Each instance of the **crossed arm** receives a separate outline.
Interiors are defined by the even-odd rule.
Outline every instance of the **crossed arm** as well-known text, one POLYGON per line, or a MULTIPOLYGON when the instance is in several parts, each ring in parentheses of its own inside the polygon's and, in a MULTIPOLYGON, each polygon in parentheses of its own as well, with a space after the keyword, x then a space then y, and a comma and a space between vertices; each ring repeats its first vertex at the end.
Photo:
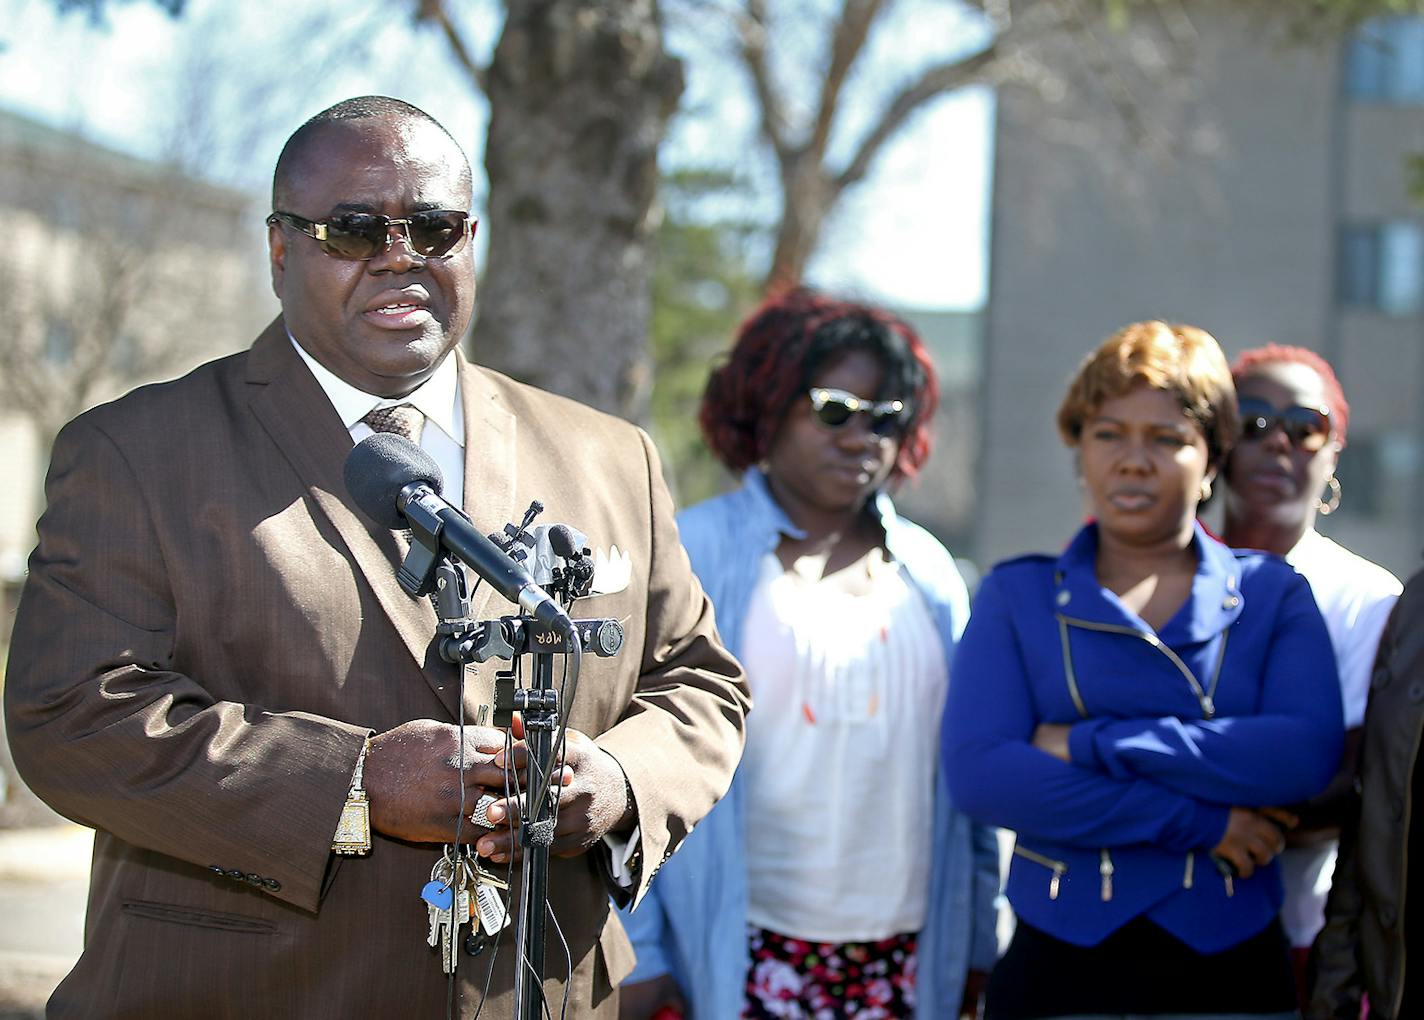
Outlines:
POLYGON ((1040 724, 1008 597, 992 574, 984 583, 960 649, 946 717, 945 755, 957 802, 975 816, 1040 838, 1087 847, 1145 842, 1176 850, 1215 848, 1249 822, 1231 809, 1300 800, 1325 784, 1338 756, 1340 708, 1327 634, 1303 583, 1285 598, 1263 683, 1260 715, 1187 724, 1175 718, 1136 720, 1091 720, 1047 729, 1036 747, 1040 724), (1312 676, 1301 681, 1303 664, 1309 664, 1312 676), (1307 741, 1283 747, 1280 740, 1307 741))

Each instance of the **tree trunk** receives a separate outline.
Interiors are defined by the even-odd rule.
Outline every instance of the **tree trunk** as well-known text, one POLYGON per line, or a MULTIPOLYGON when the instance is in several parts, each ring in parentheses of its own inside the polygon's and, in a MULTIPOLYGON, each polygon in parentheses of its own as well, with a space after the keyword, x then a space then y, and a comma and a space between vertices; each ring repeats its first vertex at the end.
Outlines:
POLYGON ((782 172, 783 214, 777 232, 775 249, 764 289, 770 293, 798 285, 802 282, 808 261, 817 248, 827 215, 838 195, 820 166, 819 155, 803 151, 784 159, 782 172))
POLYGON ((487 75, 490 119, 485 155, 490 187, 488 263, 480 285, 474 359, 533 384, 635 420, 645 416, 650 382, 648 339, 651 304, 651 244, 656 223, 657 149, 682 90, 681 63, 664 53, 657 0, 507 0, 507 20, 487 75))

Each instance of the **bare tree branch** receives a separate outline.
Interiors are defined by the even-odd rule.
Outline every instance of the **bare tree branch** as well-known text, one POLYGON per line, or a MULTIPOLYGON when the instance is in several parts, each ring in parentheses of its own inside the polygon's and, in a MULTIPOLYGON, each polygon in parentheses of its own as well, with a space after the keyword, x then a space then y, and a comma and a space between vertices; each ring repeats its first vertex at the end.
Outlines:
POLYGON ((783 103, 771 75, 767 47, 769 18, 765 0, 747 0, 746 9, 740 20, 740 54, 751 78, 759 107, 761 131, 773 148, 779 159, 783 159, 790 153, 792 146, 788 137, 783 103))
POLYGON ((418 0, 415 21, 433 23, 444 36, 453 56, 468 76, 472 86, 482 94, 487 94, 487 69, 474 56, 459 29, 450 17, 443 0, 418 0))
POLYGON ((863 49, 871 27, 883 7, 883 0, 846 0, 832 36, 826 72, 823 79, 817 111, 806 147, 819 158, 825 153, 839 105, 841 93, 850 72, 863 49))
POLYGON ((883 147, 899 130, 913 113, 931 100, 969 84, 989 80, 994 68, 1003 58, 1001 38, 975 54, 957 61, 932 66, 903 88, 892 100, 875 126, 865 137, 844 170, 834 178, 833 185, 837 192, 861 180, 883 147))

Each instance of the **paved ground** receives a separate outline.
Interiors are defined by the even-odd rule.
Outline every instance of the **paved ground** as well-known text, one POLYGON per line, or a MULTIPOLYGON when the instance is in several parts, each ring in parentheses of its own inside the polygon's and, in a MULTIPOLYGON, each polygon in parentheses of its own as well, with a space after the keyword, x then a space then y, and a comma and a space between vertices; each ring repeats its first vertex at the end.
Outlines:
POLYGON ((40 827, 0 830, 0 928, 0 1020, 16 1020, 43 1017, 43 1002, 80 955, 92 838, 91 831, 75 825, 65 824, 40 827))

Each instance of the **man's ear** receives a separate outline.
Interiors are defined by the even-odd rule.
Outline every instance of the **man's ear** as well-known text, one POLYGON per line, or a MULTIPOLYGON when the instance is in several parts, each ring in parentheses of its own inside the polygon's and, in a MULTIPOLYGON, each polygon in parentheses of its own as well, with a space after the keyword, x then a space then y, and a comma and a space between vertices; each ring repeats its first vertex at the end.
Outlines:
POLYGON ((274 222, 268 225, 269 262, 273 292, 279 300, 283 297, 283 285, 285 273, 286 241, 285 235, 279 223, 274 222))

